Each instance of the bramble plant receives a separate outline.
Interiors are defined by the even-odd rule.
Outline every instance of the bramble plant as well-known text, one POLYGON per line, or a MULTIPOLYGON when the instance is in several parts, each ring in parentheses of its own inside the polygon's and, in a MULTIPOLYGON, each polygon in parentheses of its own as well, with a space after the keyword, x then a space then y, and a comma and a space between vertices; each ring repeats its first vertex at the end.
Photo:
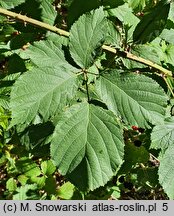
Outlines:
POLYGON ((1 168, 0 177, 1 190, 4 192, 1 199, 96 199, 124 199, 125 195, 140 199, 165 198, 174 199, 174 114, 173 110, 174 102, 174 83, 173 79, 174 63, 174 2, 165 0, 152 1, 146 0, 90 0, 86 1, 78 0, 18 0, 12 1, 0 0, 0 21, 1 25, 0 46, 1 75, 0 92, 0 149, 1 153, 0 164, 1 168))

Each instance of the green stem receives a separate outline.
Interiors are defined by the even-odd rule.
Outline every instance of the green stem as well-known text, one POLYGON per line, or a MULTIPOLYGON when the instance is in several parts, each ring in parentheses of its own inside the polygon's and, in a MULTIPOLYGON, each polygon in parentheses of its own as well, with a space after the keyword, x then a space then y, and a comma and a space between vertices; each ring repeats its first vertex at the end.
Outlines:
POLYGON ((102 47, 103 49, 113 53, 115 54, 119 54, 119 55, 132 60, 136 61, 140 63, 142 63, 149 66, 150 67, 154 68, 160 71, 165 75, 170 76, 172 76, 172 72, 171 71, 166 69, 159 65, 151 61, 135 55, 125 51, 120 51, 114 48, 104 45, 102 47))
MULTIPOLYGON (((27 16, 15 13, 2 8, 0 8, 0 14, 9 17, 19 20, 25 23, 31 24, 38 27, 43 28, 50 31, 58 34, 64 36, 69 37, 70 33, 61 29, 58 28, 34 19, 27 17, 27 16)), ((172 72, 153 62, 149 60, 139 57, 128 52, 118 50, 109 46, 103 45, 102 48, 103 50, 111 52, 115 54, 121 55, 127 58, 144 64, 148 66, 156 69, 160 71, 167 76, 172 76, 172 72)))
POLYGON ((84 70, 84 78, 86 89, 87 96, 88 100, 89 103, 90 100, 89 94, 88 83, 88 79, 87 74, 84 70))
POLYGON ((173 89, 171 85, 171 84, 166 77, 163 77, 164 81, 165 81, 168 88, 171 93, 171 94, 174 99, 174 94, 173 89))

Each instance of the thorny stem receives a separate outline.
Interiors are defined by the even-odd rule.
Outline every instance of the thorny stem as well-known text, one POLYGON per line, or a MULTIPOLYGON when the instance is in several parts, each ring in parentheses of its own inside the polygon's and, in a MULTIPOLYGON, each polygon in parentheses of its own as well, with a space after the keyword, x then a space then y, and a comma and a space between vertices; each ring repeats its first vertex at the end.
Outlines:
POLYGON ((13 19, 19 20, 26 24, 27 23, 31 24, 38 27, 49 30, 50 31, 58 34, 64 36, 69 37, 69 32, 65 31, 54 26, 52 26, 46 23, 30 18, 24 15, 18 14, 2 8, 0 8, 0 14, 4 15, 8 17, 15 18, 13 19))
MULTIPOLYGON (((27 16, 15 13, 2 8, 0 8, 0 14, 9 17, 19 20, 25 23, 31 24, 38 27, 43 28, 50 31, 58 34, 64 36, 69 37, 70 33, 66 31, 50 25, 46 23, 27 17, 27 16)), ((106 45, 103 45, 102 48, 103 50, 111 52, 115 54, 121 55, 126 58, 131 59, 138 62, 142 63, 158 70, 159 71, 161 71, 164 75, 168 76, 172 76, 172 72, 153 62, 149 60, 139 57, 128 52, 122 51, 120 51, 116 49, 106 45)))
POLYGON ((102 47, 103 49, 113 53, 116 54, 118 54, 126 58, 142 63, 149 66, 150 67, 154 68, 160 71, 164 74, 168 76, 172 76, 172 72, 171 71, 166 69, 159 65, 151 61, 135 55, 125 51, 120 51, 114 48, 104 45, 102 47))

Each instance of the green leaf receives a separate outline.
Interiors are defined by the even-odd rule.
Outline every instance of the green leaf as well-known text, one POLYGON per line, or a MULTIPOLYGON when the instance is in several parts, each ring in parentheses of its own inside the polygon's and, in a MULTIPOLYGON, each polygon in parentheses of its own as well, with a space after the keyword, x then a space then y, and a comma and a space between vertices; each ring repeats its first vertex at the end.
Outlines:
POLYGON ((56 168, 51 160, 47 160, 49 161, 43 161, 41 164, 41 168, 43 173, 48 176, 54 173, 56 169, 56 168))
POLYGON ((42 10, 42 18, 43 22, 47 23, 51 25, 54 25, 54 22, 56 18, 57 13, 56 12, 52 4, 54 0, 40 0, 40 7, 42 10))
POLYGON ((99 69, 96 65, 95 63, 94 65, 93 65, 89 68, 88 69, 88 84, 95 81, 96 80, 96 76, 99 75, 99 69))
POLYGON ((77 87, 76 82, 76 73, 75 75, 76 69, 72 71, 63 66, 58 66, 55 68, 51 67, 39 68, 34 68, 30 71, 21 76, 20 77, 15 84, 12 90, 11 95, 12 120, 12 124, 24 124, 29 125, 34 119, 38 113, 42 116, 46 122, 50 116, 55 114, 56 112, 61 110, 67 104, 69 100, 73 98, 76 92, 77 87))
POLYGON ((147 0, 128 0, 130 7, 134 9, 134 10, 141 11, 145 8, 147 0))
POLYGON ((12 0, 14 1, 10 0, 0 0, 0 6, 6 9, 14 8, 15 7, 25 2, 27 0, 12 0))
POLYGON ((9 97, 6 95, 0 95, 0 106, 1 106, 5 109, 9 109, 9 97))
POLYGON ((73 196, 75 188, 75 186, 69 182, 67 182, 63 184, 58 190, 57 194, 59 198, 66 200, 70 200, 73 196))
POLYGON ((7 161, 7 159, 5 155, 1 155, 3 156, 0 156, 0 167, 4 165, 7 161))
POLYGON ((102 3, 104 6, 109 6, 109 8, 115 8, 119 6, 124 4, 125 2, 125 0, 116 0, 118 1, 112 0, 103 0, 102 3))
POLYGON ((110 16, 112 16, 116 17, 122 22, 125 24, 129 24, 130 26, 135 25, 138 23, 139 19, 133 14, 132 10, 128 5, 127 3, 126 3, 122 5, 114 8, 109 9, 108 12, 110 16))
POLYGON ((56 18, 57 13, 56 12, 52 4, 53 2, 53 0, 36 0, 32 2, 31 1, 21 0, 0 0, 0 6, 7 9, 13 8, 17 6, 21 7, 20 6, 22 5, 21 9, 28 13, 33 13, 37 9, 37 13, 41 15, 41 19, 42 21, 51 25, 54 25, 54 22, 56 18), (32 9, 31 9, 28 7, 27 9, 28 3, 32 9), (33 10, 33 6, 35 7, 33 10), (21 4, 24 3, 23 5, 21 4), (38 8, 36 8, 37 6, 38 8))
POLYGON ((106 25, 107 23, 105 19, 105 15, 102 7, 99 8, 87 14, 82 15, 78 20, 78 21, 74 23, 70 31, 70 51, 71 55, 75 61, 79 66, 83 68, 87 68, 91 66, 94 62, 98 51, 97 51, 101 46, 104 41, 107 27, 106 25))
POLYGON ((24 46, 28 44, 26 43, 31 43, 33 41, 37 39, 35 38, 39 36, 33 33, 19 33, 21 34, 17 35, 11 39, 9 45, 10 43, 10 48, 13 50, 17 49, 21 49, 24 46))
POLYGON ((19 175, 17 179, 20 183, 22 186, 26 185, 28 178, 28 177, 22 174, 20 175, 19 175))
POLYGON ((133 39, 134 37, 134 42, 143 43, 149 42, 153 40, 155 37, 159 36, 163 29, 164 29, 167 19, 170 7, 170 4, 167 4, 166 1, 160 1, 149 13, 145 14, 141 20, 138 24, 134 32, 133 39))
POLYGON ((108 44, 114 45, 115 47, 120 48, 121 44, 121 35, 120 33, 114 24, 115 23, 113 23, 110 21, 108 21, 108 34, 106 36, 105 43, 108 44))
POLYGON ((153 80, 143 75, 122 72, 115 69, 110 71, 104 74, 97 80, 96 89, 97 92, 102 101, 107 105, 109 109, 115 113, 118 116, 123 119, 124 122, 131 125, 136 125, 143 128, 149 128, 149 123, 156 124, 163 121, 167 104, 167 97, 162 88, 153 80))
POLYGON ((142 44, 138 45, 134 47, 133 46, 132 53, 135 54, 137 56, 139 56, 145 59, 148 59, 160 65, 161 64, 157 48, 153 47, 154 46, 143 44, 144 45, 140 45, 142 44))
POLYGON ((40 169, 37 165, 37 164, 33 162, 30 158, 24 157, 20 158, 16 163, 16 166, 19 172, 23 174, 25 174, 26 177, 32 177, 33 175, 35 176, 39 176, 41 174, 41 170, 40 169))
POLYGON ((45 185, 46 180, 46 176, 39 176, 39 177, 34 175, 32 176, 31 176, 30 180, 32 183, 36 183, 38 188, 43 188, 45 185))
POLYGON ((168 18, 170 21, 174 22, 174 2, 172 1, 170 1, 170 9, 169 13, 168 18))
POLYGON ((17 194, 13 195, 13 200, 26 200, 37 199, 37 197, 35 198, 36 195, 31 195, 31 192, 37 190, 37 185, 35 184, 27 184, 25 185, 20 187, 16 189, 17 194))
POLYGON ((48 176, 50 177, 46 178, 45 183, 45 187, 44 188, 46 192, 50 195, 51 194, 55 194, 56 190, 56 181, 54 177, 52 176, 48 176))
POLYGON ((61 36, 55 33, 51 32, 47 32, 46 36, 47 40, 48 41, 52 41, 57 47, 61 47, 62 46, 67 47, 69 42, 69 38, 67 37, 61 36))
POLYGON ((132 40, 133 32, 135 28, 139 21, 138 17, 137 17, 133 14, 132 10, 128 5, 127 3, 126 3, 122 5, 114 8, 109 9, 108 12, 109 16, 111 16, 115 17, 120 20, 123 24, 125 28, 125 31, 127 31, 127 41, 128 39, 127 43, 130 40, 132 40))
POLYGON ((26 70, 25 64, 23 59, 22 59, 16 54, 14 54, 9 57, 8 66, 8 73, 12 73, 25 72, 26 70))
POLYGON ((145 148, 144 146, 137 147, 132 143, 128 142, 127 144, 126 142, 125 149, 124 162, 119 172, 119 174, 127 173, 138 163, 142 163, 144 164, 148 162, 149 160, 149 153, 145 148))
POLYGON ((166 63, 168 63, 174 66, 174 45, 171 44, 167 46, 165 50, 165 51, 164 55, 165 53, 164 58, 166 59, 164 59, 166 63))
POLYGON ((1 107, 0 108, 0 125, 2 130, 2 127, 5 131, 8 127, 9 121, 8 123, 10 116, 10 114, 1 107))
MULTIPOLYGON (((159 185, 158 176, 158 167, 153 166, 151 167, 147 167, 144 169, 140 169, 139 167, 135 168, 132 172, 132 176, 133 175, 137 177, 136 180, 137 183, 136 183, 138 187, 139 187, 143 186, 141 187, 146 190, 147 186, 152 188, 152 187, 154 188, 158 186, 159 185)), ((143 196, 145 197, 148 195, 143 196)))
POLYGON ((146 150, 144 146, 137 147, 133 144, 131 143, 127 143, 125 149, 125 155, 127 164, 130 163, 135 165, 137 163, 146 163, 149 159, 149 154, 147 150, 146 150))
MULTIPOLYGON (((43 145, 44 145, 48 137, 48 136, 52 134, 54 129, 53 125, 49 122, 47 122, 43 124, 39 123, 41 124, 32 125, 23 132, 20 136, 20 140, 21 144, 25 146, 27 150, 35 149, 37 147, 41 147, 42 145, 42 150, 38 153, 41 153, 43 149, 43 145)), ((18 126, 18 128, 18 133, 20 130, 18 126)))
POLYGON ((162 186, 165 192, 168 196, 169 198, 173 200, 174 198, 174 169, 173 171, 174 163, 174 150, 173 146, 170 146, 166 151, 163 157, 160 161, 160 165, 158 173, 159 177, 159 182, 162 186))
POLYGON ((78 0, 73 0, 69 8, 68 9, 68 16, 67 21, 68 19, 68 25, 71 26, 81 15, 94 9, 99 7, 100 5, 100 0, 90 0, 86 1, 78 0))
POLYGON ((64 176, 66 173, 73 182, 78 187, 85 190, 93 190, 98 187, 104 185, 115 174, 122 163, 124 148, 122 132, 123 133, 121 128, 118 124, 114 116, 111 112, 85 102, 73 106, 66 111, 58 122, 54 132, 51 144, 51 155, 54 162, 58 167, 60 171, 64 176), (83 169, 79 173, 79 167, 83 169))
POLYGON ((166 41, 167 42, 172 44, 173 46, 174 44, 174 29, 169 29, 171 30, 167 29, 164 29, 161 34, 160 37, 166 41))
POLYGON ((161 149, 165 150, 166 149, 170 146, 174 144, 174 117, 172 117, 165 120, 164 124, 155 126, 151 134, 151 148, 157 149, 161 149))
POLYGON ((20 54, 21 58, 28 59, 30 59, 33 63, 39 67, 46 67, 50 66, 51 67, 57 65, 67 65, 62 48, 61 47, 61 43, 59 46, 52 41, 50 40, 46 40, 48 41, 43 41, 35 42, 34 45, 28 46, 30 47, 26 50, 21 52, 20 54))
POLYGON ((113 192, 112 191, 111 197, 116 200, 118 200, 121 196, 121 191, 119 187, 120 186, 114 186, 111 188, 113 192))
POLYGON ((10 192, 12 192, 16 190, 17 189, 17 185, 15 180, 13 179, 15 178, 9 178, 6 183, 6 189, 10 192))

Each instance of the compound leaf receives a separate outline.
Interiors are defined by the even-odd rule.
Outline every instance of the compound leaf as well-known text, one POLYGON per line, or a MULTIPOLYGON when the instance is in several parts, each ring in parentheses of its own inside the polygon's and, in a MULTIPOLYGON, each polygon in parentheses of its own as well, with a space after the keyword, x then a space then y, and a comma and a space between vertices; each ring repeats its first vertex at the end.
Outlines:
POLYGON ((46 122, 50 116, 55 114, 56 111, 59 111, 68 103, 69 99, 73 98, 76 92, 77 87, 76 82, 76 76, 73 71, 70 70, 63 66, 58 66, 55 68, 51 67, 39 68, 34 68, 30 71, 21 76, 20 77, 15 84, 12 90, 11 95, 12 120, 12 124, 24 124, 29 125, 30 123, 35 117, 39 113, 46 122))
POLYGON ((78 20, 79 21, 75 22, 70 31, 70 51, 71 55, 75 61, 79 66, 83 68, 87 68, 92 65, 94 61, 97 54, 96 49, 99 48, 104 40, 107 26, 107 21, 106 23, 104 12, 102 7, 99 8, 87 14, 82 15, 78 20))
POLYGON ((86 190, 92 190, 105 184, 115 174, 122 163, 124 148, 122 130, 116 120, 114 115, 111 112, 85 102, 73 106, 66 111, 58 122, 54 132, 51 144, 51 155, 54 162, 58 167, 62 175, 67 174, 74 184, 80 188, 86 190), (83 172, 78 172, 78 177, 74 174, 79 167, 83 167, 83 172))
POLYGON ((102 75, 97 81, 96 90, 99 96, 102 100, 108 107, 111 110, 118 116, 122 118, 125 123, 132 125, 136 125, 140 127, 147 128, 149 127, 149 123, 156 124, 163 121, 165 113, 165 109, 167 105, 167 97, 164 92, 162 88, 153 80, 143 75, 139 75, 130 73, 122 73, 117 70, 113 70, 108 73, 102 75))

